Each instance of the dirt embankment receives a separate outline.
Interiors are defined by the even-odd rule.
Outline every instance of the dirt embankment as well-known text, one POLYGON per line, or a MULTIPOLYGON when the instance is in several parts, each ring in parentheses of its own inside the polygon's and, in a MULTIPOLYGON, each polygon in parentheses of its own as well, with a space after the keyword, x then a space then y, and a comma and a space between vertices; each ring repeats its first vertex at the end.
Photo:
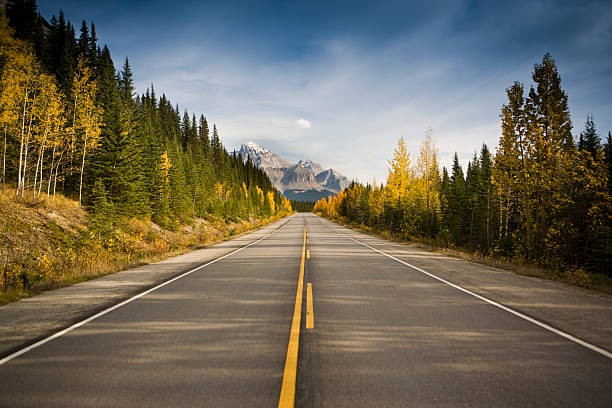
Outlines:
POLYGON ((156 261, 185 252, 191 249, 214 243, 268 223, 278 218, 244 220, 239 222, 227 222, 219 217, 196 218, 171 230, 162 228, 151 221, 134 218, 123 218, 118 221, 112 234, 104 238, 96 236, 88 227, 87 213, 76 201, 60 196, 53 198, 16 198, 13 190, 0 195, 0 305, 47 290, 68 285, 135 266, 156 261))

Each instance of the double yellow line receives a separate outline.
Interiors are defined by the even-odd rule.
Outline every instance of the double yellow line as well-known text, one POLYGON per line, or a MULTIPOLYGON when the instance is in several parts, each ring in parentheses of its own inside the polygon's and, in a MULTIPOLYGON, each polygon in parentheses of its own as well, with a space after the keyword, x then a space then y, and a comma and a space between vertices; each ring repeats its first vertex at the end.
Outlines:
POLYGON ((299 339, 301 320, 302 298, 304 278, 305 258, 306 250, 307 230, 304 226, 303 243, 297 290, 296 299, 289 341, 284 371, 280 397, 278 407, 280 408, 293 407, 295 399, 296 381, 298 359, 299 339))

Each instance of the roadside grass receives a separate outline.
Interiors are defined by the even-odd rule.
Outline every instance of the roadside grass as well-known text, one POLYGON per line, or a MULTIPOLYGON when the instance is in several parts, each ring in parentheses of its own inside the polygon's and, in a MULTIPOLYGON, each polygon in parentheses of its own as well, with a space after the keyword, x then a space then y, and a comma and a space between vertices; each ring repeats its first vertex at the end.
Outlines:
POLYGON ((119 218, 111 235, 100 238, 88 228, 87 212, 75 201, 59 195, 54 198, 15 197, 14 189, 7 188, 5 194, 0 194, 0 305, 10 303, 45 291, 70 285, 144 264, 155 262, 199 248, 214 244, 268 224, 285 216, 280 215, 264 219, 240 220, 227 223, 223 218, 215 216, 194 219, 171 230, 162 228, 151 221, 133 218, 119 218))
POLYGON ((461 248, 449 248, 439 241, 415 238, 406 239, 385 230, 377 231, 368 226, 356 223, 352 223, 341 217, 335 217, 331 220, 354 230, 373 236, 379 237, 409 246, 414 246, 431 252, 445 255, 499 269, 510 271, 516 274, 561 282, 566 284, 612 295, 612 278, 604 275, 588 273, 581 269, 577 268, 562 270, 555 270, 524 262, 522 259, 511 259, 498 256, 488 256, 461 248))

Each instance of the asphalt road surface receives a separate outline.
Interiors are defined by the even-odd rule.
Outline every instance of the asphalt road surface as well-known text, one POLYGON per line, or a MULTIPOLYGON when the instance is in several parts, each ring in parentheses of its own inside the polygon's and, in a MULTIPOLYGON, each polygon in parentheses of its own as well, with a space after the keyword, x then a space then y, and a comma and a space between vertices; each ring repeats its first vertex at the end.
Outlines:
POLYGON ((265 238, 130 301, 17 356, 10 356, 0 364, 0 407, 263 407, 286 406, 323 407, 544 407, 612 407, 612 362, 609 351, 574 341, 563 332, 557 333, 432 277, 358 242, 360 236, 311 214, 297 214, 265 238))

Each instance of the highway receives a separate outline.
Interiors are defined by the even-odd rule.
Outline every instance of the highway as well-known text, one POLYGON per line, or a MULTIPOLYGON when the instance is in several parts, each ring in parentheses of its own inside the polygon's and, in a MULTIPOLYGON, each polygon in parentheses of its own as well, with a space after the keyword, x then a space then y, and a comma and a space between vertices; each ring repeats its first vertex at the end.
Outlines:
POLYGON ((373 247, 368 236, 346 229, 312 214, 296 214, 258 241, 152 289, 23 352, 6 357, 0 365, 0 407, 340 407, 612 407, 612 360, 609 350, 545 323, 436 277, 436 271, 411 264, 399 255, 395 245, 373 247))

